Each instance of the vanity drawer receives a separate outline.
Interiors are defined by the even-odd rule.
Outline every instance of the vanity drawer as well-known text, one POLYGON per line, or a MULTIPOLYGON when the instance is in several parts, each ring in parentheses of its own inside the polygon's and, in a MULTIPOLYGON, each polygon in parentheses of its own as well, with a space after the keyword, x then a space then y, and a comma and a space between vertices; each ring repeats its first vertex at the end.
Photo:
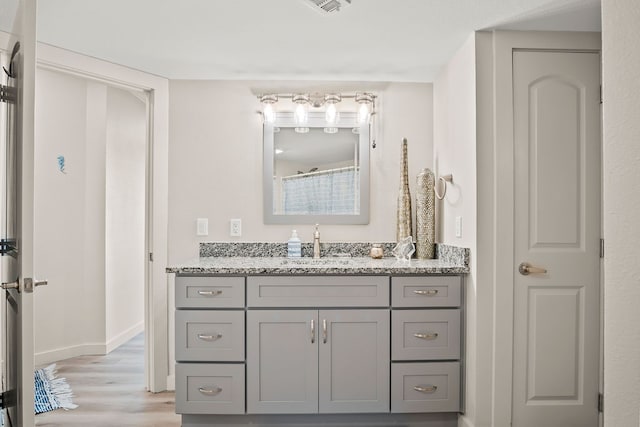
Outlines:
POLYGON ((419 277, 391 277, 392 301, 392 307, 456 307, 460 306, 461 300, 461 276, 423 276, 419 277))
POLYGON ((177 310, 175 316, 176 361, 244 361, 245 347, 244 348, 245 315, 244 311, 219 311, 197 310, 177 310))
POLYGON ((461 315, 459 309, 439 309, 435 310, 392 310, 392 360, 399 360, 460 359, 460 323, 461 315))
POLYGON ((244 414, 245 404, 245 364, 200 364, 178 363, 176 367, 176 390, 175 399, 176 413, 183 414, 244 414))
POLYGON ((175 280, 175 304, 177 308, 240 308, 244 307, 244 277, 222 277, 200 276, 177 276, 175 280))
POLYGON ((292 276, 253 276, 247 278, 247 306, 252 307, 356 307, 360 306, 375 307, 389 307, 389 278, 382 276, 306 276, 302 277, 292 276))
POLYGON ((391 411, 395 413, 420 412, 460 412, 460 362, 431 362, 429 363, 393 363, 391 373, 391 411))

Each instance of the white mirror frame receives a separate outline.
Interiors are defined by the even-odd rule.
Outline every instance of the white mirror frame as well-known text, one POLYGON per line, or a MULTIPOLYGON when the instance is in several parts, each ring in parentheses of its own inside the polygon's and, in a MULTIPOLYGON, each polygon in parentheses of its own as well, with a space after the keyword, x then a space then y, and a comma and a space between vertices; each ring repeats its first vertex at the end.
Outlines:
MULTIPOLYGON (((360 192, 360 213, 352 215, 295 215, 275 214, 273 203, 274 145, 274 128, 291 128, 298 127, 295 122, 293 113, 278 112, 276 116, 274 123, 264 123, 263 128, 263 198, 264 224, 335 224, 339 225, 358 224, 369 224, 370 183, 369 176, 369 153, 370 133, 369 124, 357 124, 356 113, 340 112, 340 120, 338 124, 331 126, 339 128, 359 128, 360 192)), ((312 128, 323 128, 328 126, 325 120, 325 113, 309 112, 307 127, 312 128)))

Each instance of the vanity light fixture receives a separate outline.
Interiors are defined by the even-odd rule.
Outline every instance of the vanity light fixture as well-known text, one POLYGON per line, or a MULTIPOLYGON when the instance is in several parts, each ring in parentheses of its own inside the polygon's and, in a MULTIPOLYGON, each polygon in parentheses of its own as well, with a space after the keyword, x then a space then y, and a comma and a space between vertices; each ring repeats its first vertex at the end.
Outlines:
MULTIPOLYGON (((262 114, 265 123, 275 123, 275 104, 287 98, 293 105, 293 117, 296 125, 295 131, 299 133, 305 133, 309 131, 308 124, 309 108, 324 108, 326 125, 325 133, 335 133, 337 129, 336 125, 341 118, 336 105, 348 99, 355 104, 358 124, 369 124, 371 116, 375 114, 375 105, 376 95, 369 92, 358 92, 350 94, 333 93, 297 93, 293 94, 279 93, 257 95, 263 106, 262 114)), ((343 107, 342 111, 349 111, 353 107, 343 107)))
POLYGON ((260 96, 260 101, 263 105, 263 113, 264 121, 268 123, 275 123, 275 111, 273 106, 278 100, 278 96, 275 94, 268 94, 260 96))
POLYGON ((358 113, 358 122, 362 124, 368 123, 373 112, 374 96, 369 93, 356 93, 355 97, 355 101, 359 104, 358 113))
POLYGON ((341 95, 333 93, 331 94, 326 94, 324 97, 324 102, 327 106, 325 112, 325 118, 328 124, 332 125, 337 123, 339 119, 339 114, 337 110, 336 104, 342 101, 341 95))
POLYGON ((302 125, 306 124, 308 119, 308 105, 310 101, 310 96, 307 94, 294 94, 292 97, 292 103, 296 104, 294 116, 297 124, 302 125))

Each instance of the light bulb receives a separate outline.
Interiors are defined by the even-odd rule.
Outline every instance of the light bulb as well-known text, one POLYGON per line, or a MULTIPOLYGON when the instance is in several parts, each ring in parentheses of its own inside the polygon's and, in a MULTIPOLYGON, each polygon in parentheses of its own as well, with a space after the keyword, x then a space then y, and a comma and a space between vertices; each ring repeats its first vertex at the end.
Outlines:
POLYGON ((300 103, 298 103, 295 109, 295 118, 296 124, 303 125, 301 124, 306 124, 308 116, 307 107, 306 109, 306 104, 300 103))
POLYGON ((335 103, 329 103, 327 106, 325 113, 325 119, 327 123, 331 125, 337 123, 339 115, 337 111, 337 109, 335 103))
POLYGON ((264 103, 263 113, 264 121, 265 123, 269 123, 271 124, 275 122, 275 112, 273 106, 274 105, 270 103, 266 103, 265 105, 264 103))

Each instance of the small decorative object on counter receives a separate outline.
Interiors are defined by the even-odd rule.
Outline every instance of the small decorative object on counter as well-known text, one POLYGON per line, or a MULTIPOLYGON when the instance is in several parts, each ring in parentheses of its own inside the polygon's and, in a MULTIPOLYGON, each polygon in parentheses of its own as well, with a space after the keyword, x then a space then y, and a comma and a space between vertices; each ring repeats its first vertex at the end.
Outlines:
POLYGON ((416 202, 416 257, 419 259, 431 259, 435 257, 435 194, 434 190, 435 184, 435 174, 429 169, 425 167, 417 177, 416 202))
POLYGON ((412 256, 415 251, 415 247, 412 240, 412 236, 408 236, 402 240, 393 248, 392 252, 398 261, 404 261, 409 262, 412 256))
POLYGON ((399 242, 412 234, 411 198, 409 187, 408 168, 408 158, 407 139, 403 138, 402 143, 401 166, 401 180, 397 203, 397 233, 396 240, 399 242))
POLYGON ((288 257, 301 257, 301 241, 297 234, 297 230, 293 230, 290 238, 288 241, 288 257))
POLYGON ((318 260, 321 256, 320 249, 320 239, 319 224, 315 224, 315 231, 313 235, 314 239, 313 240, 313 258, 318 260))
POLYGON ((370 250, 370 257, 374 259, 379 259, 383 258, 384 252, 381 244, 373 244, 370 250))

